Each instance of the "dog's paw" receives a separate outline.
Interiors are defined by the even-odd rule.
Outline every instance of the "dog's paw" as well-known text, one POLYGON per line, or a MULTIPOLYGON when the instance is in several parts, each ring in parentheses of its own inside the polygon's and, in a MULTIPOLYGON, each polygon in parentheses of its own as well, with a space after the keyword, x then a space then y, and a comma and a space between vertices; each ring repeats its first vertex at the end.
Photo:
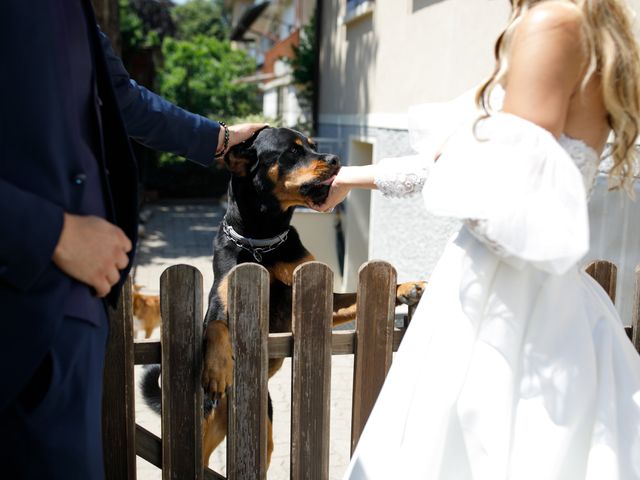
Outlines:
POLYGON ((426 282, 408 282, 397 285, 396 298, 397 304, 405 304, 410 306, 414 305, 418 303, 423 293, 426 286, 426 282))
POLYGON ((214 409, 225 394, 227 389, 231 386, 233 377, 233 371, 234 359, 229 355, 212 353, 205 356, 205 361, 203 366, 202 383, 205 394, 207 394, 213 403, 214 409))
POLYGON ((207 329, 206 343, 202 376, 202 384, 205 395, 209 396, 215 409, 221 398, 225 395, 227 388, 231 386, 233 378, 234 361, 230 342, 226 326, 220 322, 212 322, 207 329))

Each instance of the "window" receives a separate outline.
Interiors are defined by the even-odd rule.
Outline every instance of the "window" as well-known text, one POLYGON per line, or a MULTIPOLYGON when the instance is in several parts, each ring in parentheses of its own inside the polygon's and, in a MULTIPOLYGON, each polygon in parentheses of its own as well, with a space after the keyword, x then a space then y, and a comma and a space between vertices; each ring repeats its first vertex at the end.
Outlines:
POLYGON ((349 12, 355 9, 358 5, 366 3, 372 3, 372 1, 370 0, 347 0, 347 12, 349 12))
POLYGON ((346 0, 346 6, 345 13, 340 19, 340 24, 348 24, 357 20, 361 18, 369 15, 373 12, 374 8, 374 0, 346 0))

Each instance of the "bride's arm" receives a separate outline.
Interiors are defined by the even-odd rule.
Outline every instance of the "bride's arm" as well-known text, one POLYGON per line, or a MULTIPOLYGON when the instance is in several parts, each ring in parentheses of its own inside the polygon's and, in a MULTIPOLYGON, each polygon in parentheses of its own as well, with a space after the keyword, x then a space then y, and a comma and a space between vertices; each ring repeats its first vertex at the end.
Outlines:
POLYGON ((421 191, 427 177, 429 162, 422 156, 413 156, 411 157, 387 158, 374 165, 358 166, 346 166, 341 168, 333 181, 326 202, 321 205, 313 205, 312 207, 320 211, 328 211, 343 201, 352 188, 379 189, 382 194, 388 197, 408 197, 421 191))

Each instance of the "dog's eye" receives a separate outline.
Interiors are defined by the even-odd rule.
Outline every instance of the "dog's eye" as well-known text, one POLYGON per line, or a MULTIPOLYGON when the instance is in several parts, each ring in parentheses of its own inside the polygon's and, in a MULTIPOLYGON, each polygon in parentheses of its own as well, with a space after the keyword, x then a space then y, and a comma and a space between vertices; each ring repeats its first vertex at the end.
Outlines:
POLYGON ((300 147, 297 145, 292 145, 289 150, 290 152, 295 154, 300 152, 300 147))

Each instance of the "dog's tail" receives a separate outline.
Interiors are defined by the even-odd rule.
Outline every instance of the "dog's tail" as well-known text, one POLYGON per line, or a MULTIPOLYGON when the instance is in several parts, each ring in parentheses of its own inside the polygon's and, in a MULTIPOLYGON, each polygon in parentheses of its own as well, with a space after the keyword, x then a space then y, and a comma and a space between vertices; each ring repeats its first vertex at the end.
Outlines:
POLYGON ((159 414, 161 414, 161 391, 159 383, 161 368, 159 364, 156 364, 145 367, 142 378, 140 382, 141 392, 145 403, 154 411, 159 414))

